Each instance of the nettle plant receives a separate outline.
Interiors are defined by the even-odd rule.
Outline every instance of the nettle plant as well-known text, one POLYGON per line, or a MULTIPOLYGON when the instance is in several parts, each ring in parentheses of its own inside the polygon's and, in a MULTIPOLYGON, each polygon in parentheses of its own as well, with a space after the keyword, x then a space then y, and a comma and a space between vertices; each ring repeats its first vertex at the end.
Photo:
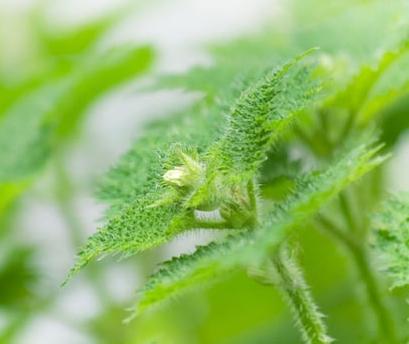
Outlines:
POLYGON ((212 67, 194 69, 186 75, 161 79, 160 84, 204 91, 203 99, 187 110, 151 124, 132 148, 104 178, 98 196, 110 203, 106 224, 90 237, 80 252, 69 278, 94 259, 111 254, 127 257, 163 244, 188 231, 213 230, 223 234, 208 245, 198 247, 194 253, 182 255, 162 264, 141 289, 131 318, 164 303, 185 292, 224 278, 237 269, 244 269, 252 279, 279 289, 292 311, 296 325, 305 343, 330 343, 334 340, 327 330, 324 317, 315 302, 298 259, 298 231, 305 227, 317 228, 331 235, 335 241, 349 253, 363 284, 369 306, 376 322, 376 343, 400 343, 407 334, 396 331, 395 316, 388 304, 388 296, 372 264, 381 256, 395 288, 409 284, 409 203, 406 195, 393 197, 377 215, 372 215, 385 198, 384 166, 404 126, 397 131, 388 125, 390 120, 405 121, 405 105, 398 106, 399 101, 407 94, 409 82, 393 83, 393 67, 403 59, 409 48, 408 40, 404 39, 368 65, 362 65, 352 76, 344 71, 342 63, 316 49, 311 49, 271 68, 271 62, 292 54, 291 48, 282 52, 281 56, 274 55, 273 49, 255 50, 255 45, 240 45, 241 55, 233 44, 212 67), (239 72, 242 61, 248 62, 246 71, 239 72), (347 75, 340 82, 338 74, 347 75))

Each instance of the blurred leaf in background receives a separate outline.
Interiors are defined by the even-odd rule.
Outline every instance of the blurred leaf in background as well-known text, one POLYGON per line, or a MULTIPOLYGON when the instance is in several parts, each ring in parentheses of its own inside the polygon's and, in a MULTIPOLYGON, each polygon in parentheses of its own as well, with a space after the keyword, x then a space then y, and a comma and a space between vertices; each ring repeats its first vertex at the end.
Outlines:
MULTIPOLYGON (((28 247, 21 239, 16 240, 14 216, 18 213, 18 199, 43 173, 52 161, 64 159, 64 148, 75 140, 90 106, 111 90, 142 75, 151 69, 155 55, 152 46, 131 43, 105 47, 99 43, 109 31, 123 21, 138 3, 119 4, 117 8, 87 22, 65 27, 47 20, 46 10, 51 3, 42 1, 35 4, 28 10, 22 12, 0 13, 0 208, 0 235, 1 253, 0 276, 0 311, 5 318, 0 331, 0 342, 9 343, 17 335, 28 319, 49 306, 53 301, 54 295, 49 295, 42 282, 42 273, 34 264, 36 252, 42 247, 28 247)), ((56 181, 57 185, 66 185, 63 173, 61 179, 56 181)), ((73 193, 67 189, 63 192, 73 193)))
POLYGON ((96 44, 118 19, 110 15, 91 24, 87 24, 61 36, 51 28, 38 30, 35 25, 32 30, 39 35, 31 38, 36 40, 42 54, 39 59, 43 65, 39 72, 22 77, 24 81, 15 80, 9 75, 4 75, 0 81, 4 90, 2 99, 5 99, 0 117, 0 189, 4 189, 3 208, 17 195, 42 168, 52 154, 55 154, 68 135, 75 131, 82 116, 90 105, 100 96, 110 89, 146 71, 152 65, 153 53, 151 47, 121 46, 105 49, 98 48, 96 44), (8 92, 11 96, 7 97, 8 92))

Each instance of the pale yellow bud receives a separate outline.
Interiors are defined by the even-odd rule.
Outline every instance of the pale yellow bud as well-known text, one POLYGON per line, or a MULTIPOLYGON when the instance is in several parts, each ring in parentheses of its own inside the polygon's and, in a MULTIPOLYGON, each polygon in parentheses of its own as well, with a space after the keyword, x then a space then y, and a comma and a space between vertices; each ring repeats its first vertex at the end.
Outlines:
POLYGON ((182 166, 178 166, 166 172, 163 176, 164 181, 170 184, 182 187, 186 185, 186 182, 189 176, 189 172, 186 167, 182 166))

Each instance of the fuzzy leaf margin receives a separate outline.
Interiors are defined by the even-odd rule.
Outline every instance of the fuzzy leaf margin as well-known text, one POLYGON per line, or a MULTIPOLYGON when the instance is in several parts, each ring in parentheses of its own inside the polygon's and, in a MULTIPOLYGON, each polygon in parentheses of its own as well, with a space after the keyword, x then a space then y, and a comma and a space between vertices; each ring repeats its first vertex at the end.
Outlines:
MULTIPOLYGON (((164 243, 180 232, 195 228, 192 224, 193 210, 199 208, 197 202, 203 204, 213 202, 212 190, 215 171, 221 171, 224 161, 245 160, 247 156, 253 157, 237 170, 229 171, 227 179, 234 175, 242 174, 248 179, 254 176, 267 155, 267 151, 294 119, 296 113, 301 110, 317 91, 312 86, 310 71, 300 65, 302 73, 297 73, 298 62, 313 50, 313 48, 271 72, 259 82, 249 87, 238 99, 229 116, 230 122, 234 127, 242 127, 242 134, 233 148, 236 139, 231 130, 232 126, 228 125, 222 140, 210 145, 209 152, 218 151, 218 156, 206 153, 207 170, 210 171, 201 185, 183 197, 171 187, 164 185, 163 178, 165 172, 178 164, 166 166, 175 154, 175 144, 155 157, 150 166, 145 166, 141 174, 148 172, 149 178, 142 178, 137 182, 146 179, 145 183, 140 187, 139 192, 129 199, 125 205, 117 207, 118 211, 108 217, 107 224, 90 237, 78 255, 77 262, 69 274, 68 279, 93 259, 100 256, 110 254, 132 255, 164 243), (162 200, 170 194, 174 196, 171 203, 162 204, 162 200), (252 150, 248 147, 250 140, 259 138, 252 150), (239 156, 235 153, 235 149, 241 152, 239 156), (262 131, 262 137, 260 137, 260 127, 262 131)), ((133 158, 138 156, 138 152, 134 151, 128 157, 134 162, 133 158)))
POLYGON ((314 215, 330 200, 346 187, 382 163, 386 157, 376 156, 381 146, 372 148, 365 144, 360 144, 337 162, 319 174, 313 174, 309 177, 300 181, 296 190, 285 202, 278 205, 263 219, 259 229, 229 236, 224 240, 200 247, 192 255, 183 255, 162 264, 161 268, 150 278, 145 286, 139 293, 139 299, 134 311, 134 316, 161 304, 198 285, 203 285, 223 276, 233 269, 242 266, 256 265, 263 261, 269 254, 286 236, 293 228, 301 225, 309 218, 314 215))

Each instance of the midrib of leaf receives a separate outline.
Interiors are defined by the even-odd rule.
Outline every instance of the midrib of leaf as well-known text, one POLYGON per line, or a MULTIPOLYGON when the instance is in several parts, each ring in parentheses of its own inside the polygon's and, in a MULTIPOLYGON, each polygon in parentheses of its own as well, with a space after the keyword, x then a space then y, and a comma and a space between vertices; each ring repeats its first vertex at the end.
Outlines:
POLYGON ((191 207, 197 207, 201 204, 216 204, 221 201, 217 196, 218 192, 222 198, 229 188, 241 188, 254 178, 271 149, 288 130, 301 110, 312 103, 319 90, 318 82, 313 77, 313 70, 311 66, 302 64, 301 61, 317 49, 313 48, 308 50, 280 66, 266 73, 266 75, 243 91, 231 108, 224 133, 221 138, 208 148, 205 158, 207 168, 205 181, 192 196, 187 203, 191 207))
POLYGON ((210 165, 222 159, 221 164, 217 166, 217 170, 229 175, 244 179, 250 179, 260 167, 271 147, 294 120, 297 111, 301 110, 316 91, 317 87, 312 81, 310 70, 301 68, 293 74, 289 73, 299 61, 312 51, 309 50, 281 67, 269 73, 261 80, 243 92, 231 111, 228 126, 223 137, 210 151, 210 165))

